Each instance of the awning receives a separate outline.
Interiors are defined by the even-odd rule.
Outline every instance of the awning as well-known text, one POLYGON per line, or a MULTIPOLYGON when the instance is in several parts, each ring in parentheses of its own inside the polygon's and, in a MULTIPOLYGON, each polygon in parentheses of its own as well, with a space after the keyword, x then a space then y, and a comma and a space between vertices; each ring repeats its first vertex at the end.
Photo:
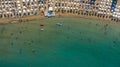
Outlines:
POLYGON ((53 11, 53 8, 51 7, 49 7, 49 11, 53 11))

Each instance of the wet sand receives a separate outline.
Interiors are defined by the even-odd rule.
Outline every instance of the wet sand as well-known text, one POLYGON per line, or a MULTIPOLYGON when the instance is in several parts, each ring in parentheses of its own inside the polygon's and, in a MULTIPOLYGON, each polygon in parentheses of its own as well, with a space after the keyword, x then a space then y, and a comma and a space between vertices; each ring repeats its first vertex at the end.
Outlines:
MULTIPOLYGON (((0 25, 11 23, 18 23, 25 22, 38 20, 42 19, 46 19, 48 17, 44 17, 44 15, 39 14, 37 15, 33 15, 19 18, 0 18, 0 25)), ((64 14, 60 13, 56 13, 56 16, 54 17, 70 17, 83 18, 96 20, 103 21, 104 23, 104 21, 108 22, 115 23, 119 24, 119 22, 115 22, 110 20, 111 19, 107 19, 99 18, 95 16, 91 16, 81 15, 69 13, 62 13, 64 14)))

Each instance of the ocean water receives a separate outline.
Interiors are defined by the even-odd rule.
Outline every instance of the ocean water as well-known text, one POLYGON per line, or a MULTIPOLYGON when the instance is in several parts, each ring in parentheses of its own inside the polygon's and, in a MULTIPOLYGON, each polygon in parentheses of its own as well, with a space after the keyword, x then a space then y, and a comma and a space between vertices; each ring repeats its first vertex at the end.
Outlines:
POLYGON ((117 24, 111 23, 107 21, 94 20, 81 18, 71 18, 64 17, 60 18, 49 18, 21 23, 14 24, 0 25, 0 67, 120 67, 120 24, 117 24), (61 26, 55 25, 57 24, 55 23, 60 23, 63 25, 61 26), (45 25, 42 27, 39 25, 41 24, 45 25), (44 31, 40 31, 43 27, 44 31))

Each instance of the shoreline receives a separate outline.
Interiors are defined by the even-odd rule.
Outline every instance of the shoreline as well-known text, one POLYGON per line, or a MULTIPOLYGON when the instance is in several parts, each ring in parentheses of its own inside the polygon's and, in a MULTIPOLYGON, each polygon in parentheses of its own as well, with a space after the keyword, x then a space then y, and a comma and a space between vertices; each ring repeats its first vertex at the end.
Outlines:
MULTIPOLYGON (((44 17, 44 15, 38 14, 39 15, 34 15, 28 16, 17 18, 1 18, 0 21, 0 25, 9 24, 19 23, 31 21, 43 19, 47 18, 49 17, 44 17)), ((119 24, 119 22, 112 21, 108 19, 100 18, 99 18, 95 16, 88 16, 75 14, 69 14, 71 13, 63 14, 57 13, 55 17, 61 17, 59 18, 64 17, 68 17, 73 18, 71 17, 80 18, 89 19, 93 20, 97 20, 105 22, 111 22, 109 23, 119 24)), ((54 18, 54 17, 53 16, 53 18, 54 18)))

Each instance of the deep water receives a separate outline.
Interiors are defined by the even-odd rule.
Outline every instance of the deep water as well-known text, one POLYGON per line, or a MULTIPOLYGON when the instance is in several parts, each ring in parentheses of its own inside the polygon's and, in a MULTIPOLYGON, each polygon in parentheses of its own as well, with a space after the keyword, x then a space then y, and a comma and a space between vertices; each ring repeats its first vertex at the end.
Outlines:
POLYGON ((0 67, 120 67, 120 24, 116 24, 105 21, 87 19, 79 18, 68 18, 65 17, 61 18, 48 18, 40 20, 26 22, 24 23, 10 24, 4 25, 0 25, 0 67), (56 23, 61 23, 62 25, 63 26, 56 25, 56 23), (42 28, 44 28, 44 31, 39 30, 42 28), (44 25, 43 27, 39 25, 41 24, 44 25))

